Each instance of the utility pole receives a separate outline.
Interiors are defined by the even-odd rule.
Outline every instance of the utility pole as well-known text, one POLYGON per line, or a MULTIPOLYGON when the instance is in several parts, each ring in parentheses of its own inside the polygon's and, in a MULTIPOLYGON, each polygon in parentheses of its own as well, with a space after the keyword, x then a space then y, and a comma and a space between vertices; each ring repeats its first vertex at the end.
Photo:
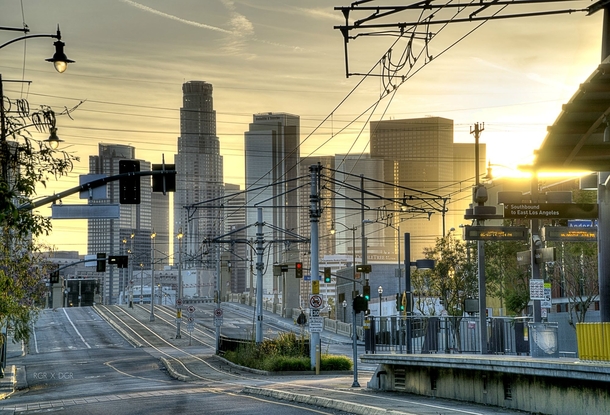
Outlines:
MULTIPOLYGON (((479 302, 479 320, 480 346, 481 354, 487 354, 487 321, 485 313, 486 307, 486 289, 485 266, 485 256, 484 241, 478 239, 477 243, 478 259, 478 280, 479 302)), ((483 206, 487 199, 487 193, 484 187, 480 183, 480 168, 479 164, 480 156, 479 141, 482 131, 484 131, 484 124, 475 123, 474 128, 471 128, 470 133, 474 135, 475 139, 475 187, 473 190, 473 205, 483 206)), ((477 219, 477 225, 483 225, 485 220, 477 219)))
POLYGON ((262 208, 257 208, 257 223, 256 246, 257 259, 256 266, 257 273, 256 288, 256 315, 257 319, 256 328, 256 343, 259 344, 263 342, 263 275, 264 265, 263 258, 264 248, 263 215, 262 208))
MULTIPOLYGON (((312 287, 312 295, 314 294, 313 289, 314 281, 320 281, 319 271, 319 240, 318 227, 320 215, 320 201, 318 191, 318 184, 321 167, 318 163, 317 165, 310 165, 311 188, 310 201, 311 259, 310 271, 312 287)), ((320 335, 318 332, 310 333, 310 360, 312 369, 317 368, 317 359, 320 354, 315 352, 320 343, 320 335)))

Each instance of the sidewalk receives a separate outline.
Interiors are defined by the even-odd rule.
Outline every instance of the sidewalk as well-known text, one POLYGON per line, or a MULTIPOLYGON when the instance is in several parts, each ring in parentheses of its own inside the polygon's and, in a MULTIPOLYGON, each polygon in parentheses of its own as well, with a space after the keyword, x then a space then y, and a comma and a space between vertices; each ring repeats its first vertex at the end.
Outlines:
POLYGON ((15 390, 17 385, 18 367, 11 363, 15 358, 23 356, 24 354, 22 343, 14 343, 10 331, 7 340, 7 348, 6 355, 7 363, 4 372, 4 377, 0 379, 0 399, 5 399, 11 395, 15 390))

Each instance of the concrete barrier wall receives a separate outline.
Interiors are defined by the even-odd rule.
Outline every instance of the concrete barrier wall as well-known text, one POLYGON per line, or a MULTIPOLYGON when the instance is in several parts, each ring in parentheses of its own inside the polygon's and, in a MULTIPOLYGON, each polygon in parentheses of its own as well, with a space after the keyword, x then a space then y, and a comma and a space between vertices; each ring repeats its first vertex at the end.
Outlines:
POLYGON ((590 415, 598 415, 607 414, 610 407, 609 383, 586 380, 576 380, 559 377, 537 376, 516 373, 498 372, 494 370, 472 370, 442 367, 429 367, 405 365, 389 365, 383 364, 373 377, 369 387, 448 399, 478 403, 534 413, 564 415, 571 415, 583 413, 590 415))

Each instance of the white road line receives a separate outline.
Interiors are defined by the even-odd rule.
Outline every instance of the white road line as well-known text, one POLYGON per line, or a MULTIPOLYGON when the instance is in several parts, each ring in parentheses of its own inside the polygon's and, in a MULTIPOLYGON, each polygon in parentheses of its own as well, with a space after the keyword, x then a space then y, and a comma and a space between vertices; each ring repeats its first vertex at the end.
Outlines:
POLYGON ((39 352, 37 340, 35 328, 34 324, 32 324, 32 332, 34 341, 35 349, 36 353, 39 354, 39 352))
POLYGON ((91 348, 91 347, 85 340, 81 334, 77 329, 72 321, 68 315, 66 311, 66 308, 62 308, 62 309, 68 320, 78 335, 81 339, 83 343, 88 347, 86 348, 91 348))

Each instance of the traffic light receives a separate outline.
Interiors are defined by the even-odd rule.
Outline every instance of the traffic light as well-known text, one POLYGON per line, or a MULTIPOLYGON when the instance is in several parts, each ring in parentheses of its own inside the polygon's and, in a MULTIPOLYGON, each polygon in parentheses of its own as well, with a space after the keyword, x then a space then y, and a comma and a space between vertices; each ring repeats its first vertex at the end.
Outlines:
POLYGON ((59 271, 54 271, 50 273, 50 277, 49 282, 51 284, 59 283, 60 275, 59 276, 59 271))
POLYGON ((96 272, 105 272, 106 270, 106 254, 104 253, 97 253, 96 272))
POLYGON ((298 278, 303 278, 303 266, 302 262, 296 262, 295 265, 295 277, 298 278))
POLYGON ((368 284, 368 280, 365 285, 363 287, 363 294, 364 298, 367 302, 370 301, 370 287, 368 284))
MULTIPOLYGON (((119 179, 119 198, 121 204, 140 204, 140 176, 130 176, 119 179)), ((119 174, 138 172, 140 171, 140 160, 119 160, 119 174)))
POLYGON ((397 293, 396 296, 396 310, 400 312, 403 311, 404 311, 404 307, 402 303, 402 297, 400 293, 397 293))
POLYGON ((331 283, 331 268, 329 267, 325 267, 324 270, 324 283, 329 284, 327 283, 331 283))
POLYGON ((362 296, 358 296, 354 298, 353 303, 353 308, 356 313, 362 312, 367 310, 368 306, 368 302, 362 296))
POLYGON ((176 186, 176 181, 175 164, 152 164, 152 171, 162 171, 167 170, 174 171, 174 173, 167 173, 160 175, 152 175, 152 184, 153 192, 163 192, 164 195, 167 192, 175 192, 176 186))

